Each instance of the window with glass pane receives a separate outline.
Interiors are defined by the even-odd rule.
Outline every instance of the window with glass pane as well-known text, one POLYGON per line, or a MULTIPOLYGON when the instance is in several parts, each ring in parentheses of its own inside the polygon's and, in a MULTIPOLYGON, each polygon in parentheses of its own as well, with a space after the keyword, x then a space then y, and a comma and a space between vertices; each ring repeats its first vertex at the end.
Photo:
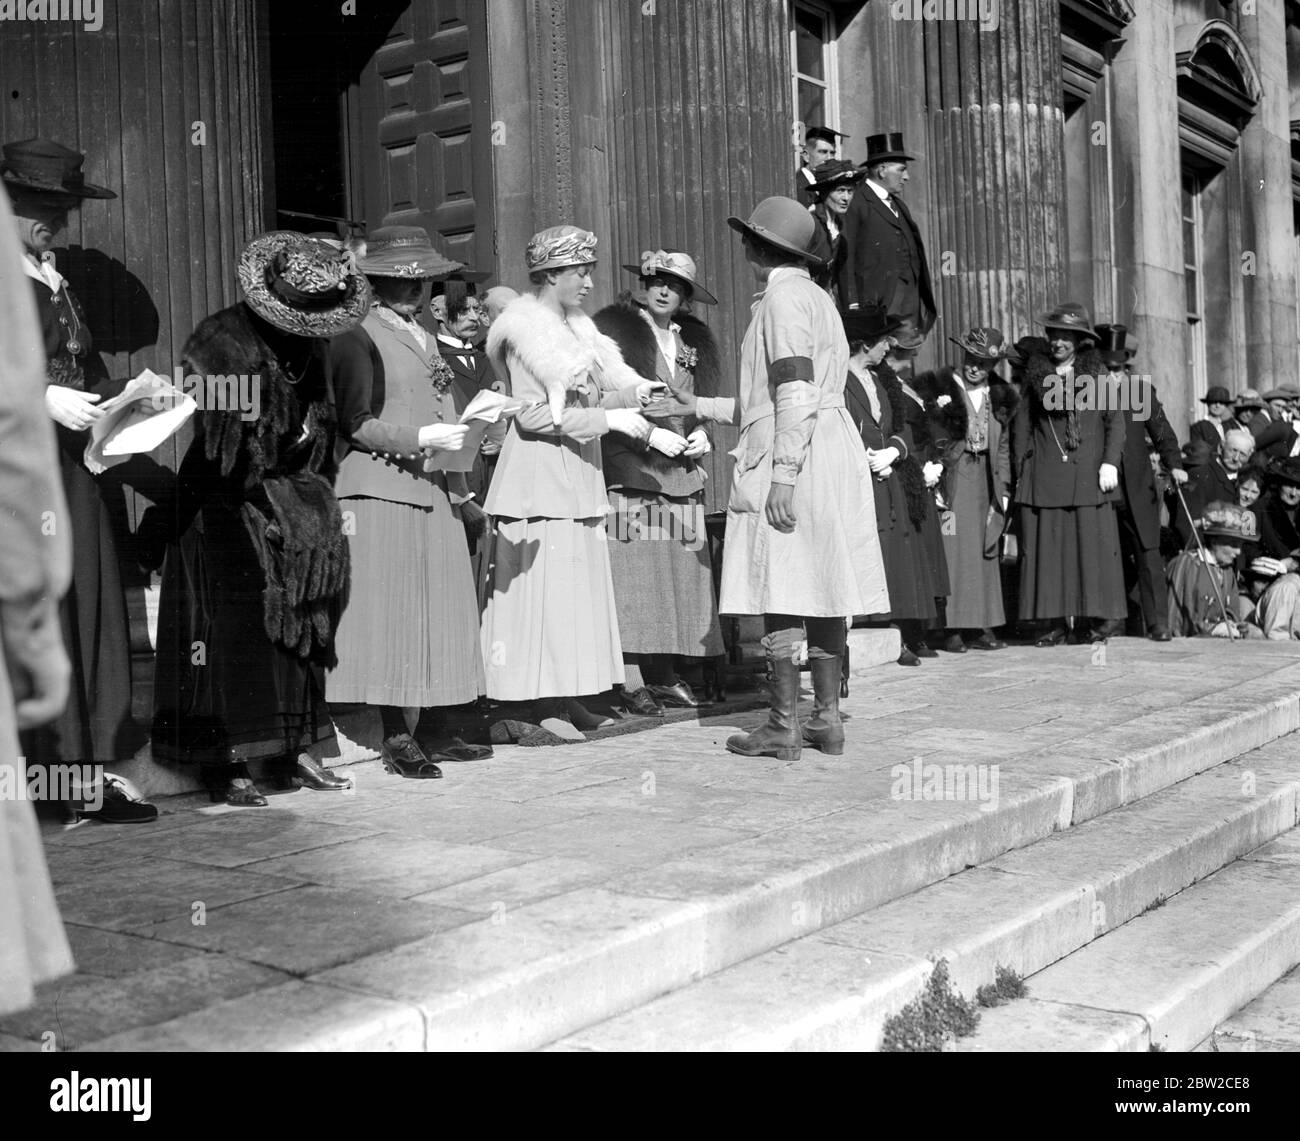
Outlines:
POLYGON ((830 11, 818 4, 796 0, 791 5, 791 55, 794 72, 794 100, 799 120, 804 124, 836 127, 838 118, 834 104, 833 47, 834 31, 830 11))

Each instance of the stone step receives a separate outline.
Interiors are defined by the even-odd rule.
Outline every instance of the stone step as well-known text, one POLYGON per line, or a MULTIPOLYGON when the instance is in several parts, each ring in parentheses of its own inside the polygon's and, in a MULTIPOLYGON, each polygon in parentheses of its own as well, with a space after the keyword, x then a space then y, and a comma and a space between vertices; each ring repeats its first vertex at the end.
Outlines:
POLYGON ((1300 967, 1297 967, 1219 1025, 1211 1035, 1197 1047, 1197 1051, 1216 1052, 1300 1052, 1300 967))
MULTIPOLYGON (((1290 737, 1083 824, 739 964, 555 1044, 559 1050, 701 1050, 878 1049, 885 1022, 922 991, 935 961, 946 958, 954 989, 968 997, 994 978, 997 965, 1029 976, 1132 921, 1148 907, 1177 893, 1298 824, 1300 779, 1293 763, 1295 740, 1290 737)), ((1114 1049, 1122 1022, 1095 1010, 1081 1019, 1080 1026, 1114 1049)), ((1005 1049, 1027 1048, 1007 1041, 1005 1049)))
POLYGON ((958 1051, 1190 1051, 1232 1013, 1261 994, 1300 961, 1300 829, 1294 829, 1151 910, 1029 979, 1030 997, 987 1012, 975 1034, 959 1043, 958 1051))

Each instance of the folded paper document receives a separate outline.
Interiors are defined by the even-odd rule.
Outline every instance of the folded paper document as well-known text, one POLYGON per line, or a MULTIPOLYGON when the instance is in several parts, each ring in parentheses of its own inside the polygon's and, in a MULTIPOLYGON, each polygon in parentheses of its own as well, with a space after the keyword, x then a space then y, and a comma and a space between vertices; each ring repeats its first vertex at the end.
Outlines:
POLYGON ((128 383, 119 395, 97 406, 105 413, 91 428, 91 439, 84 454, 84 462, 88 470, 97 475, 133 455, 151 451, 175 434, 197 409, 196 401, 160 375, 147 369, 128 383))
POLYGON ((469 429, 461 449, 454 451, 438 449, 427 451, 424 466, 425 471, 467 472, 472 470, 475 458, 487 433, 498 426, 504 430, 507 420, 523 407, 523 402, 491 390, 481 390, 474 396, 458 419, 458 423, 468 425, 469 429))

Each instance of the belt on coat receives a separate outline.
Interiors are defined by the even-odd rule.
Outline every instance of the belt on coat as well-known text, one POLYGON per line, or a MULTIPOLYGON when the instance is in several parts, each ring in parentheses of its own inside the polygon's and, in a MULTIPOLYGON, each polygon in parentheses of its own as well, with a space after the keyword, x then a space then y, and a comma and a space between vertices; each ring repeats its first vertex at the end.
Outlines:
MULTIPOLYGON (((774 405, 770 403, 766 405, 756 406, 749 409, 742 415, 740 426, 742 431, 752 424, 774 415, 775 410, 774 405)), ((845 400, 842 392, 837 394, 824 394, 820 400, 819 411, 845 407, 845 400)))

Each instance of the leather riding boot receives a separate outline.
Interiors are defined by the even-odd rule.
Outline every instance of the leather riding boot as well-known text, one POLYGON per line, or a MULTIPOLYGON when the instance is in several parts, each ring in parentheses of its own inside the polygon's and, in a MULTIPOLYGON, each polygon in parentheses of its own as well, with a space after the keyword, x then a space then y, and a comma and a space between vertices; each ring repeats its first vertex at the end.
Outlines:
MULTIPOLYGON (((771 673, 769 714, 767 721, 751 734, 731 736, 726 743, 727 750, 740 755, 753 757, 766 756, 788 761, 798 760, 801 752, 801 738, 798 721, 797 707, 800 685, 800 667, 789 654, 775 656, 768 654, 768 665, 771 673)), ((838 662, 836 658, 836 687, 839 683, 838 662)))
POLYGON ((840 693, 841 659, 838 655, 834 657, 810 657, 809 662, 814 691, 814 706, 812 718, 802 726, 802 737, 805 745, 816 748, 828 755, 843 755, 845 737, 838 706, 840 693))

